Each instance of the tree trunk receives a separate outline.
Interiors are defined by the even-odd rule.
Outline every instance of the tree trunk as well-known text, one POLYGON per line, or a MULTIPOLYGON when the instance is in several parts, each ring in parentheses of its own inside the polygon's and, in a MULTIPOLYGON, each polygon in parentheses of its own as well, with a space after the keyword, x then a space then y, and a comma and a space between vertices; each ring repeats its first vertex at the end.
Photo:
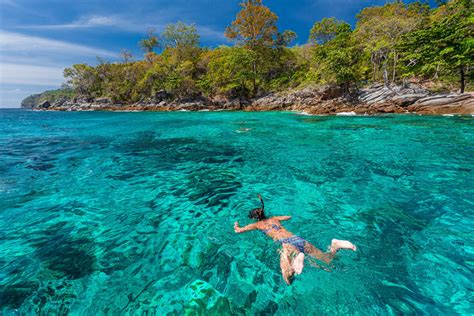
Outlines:
POLYGON ((373 80, 375 83, 376 79, 376 75, 377 67, 374 54, 373 52, 371 55, 371 61, 373 68, 372 66, 373 74, 373 80))
POLYGON ((464 65, 461 65, 460 68, 460 85, 461 85, 460 89, 460 93, 464 93, 465 87, 465 74, 464 65))
POLYGON ((375 83, 376 79, 376 72, 377 68, 376 70, 376 65, 377 64, 373 63, 373 80, 375 83))
POLYGON ((252 68, 253 66, 253 86, 252 91, 253 89, 252 93, 254 97, 256 94, 256 83, 257 71, 256 69, 257 67, 255 59, 253 62, 252 68))
POLYGON ((387 65, 387 61, 385 61, 383 65, 383 75, 384 85, 388 87, 389 83, 388 85, 388 74, 387 65))
POLYGON ((396 72, 397 60, 398 56, 396 52, 394 52, 393 66, 393 70, 392 81, 394 83, 396 79, 396 72))

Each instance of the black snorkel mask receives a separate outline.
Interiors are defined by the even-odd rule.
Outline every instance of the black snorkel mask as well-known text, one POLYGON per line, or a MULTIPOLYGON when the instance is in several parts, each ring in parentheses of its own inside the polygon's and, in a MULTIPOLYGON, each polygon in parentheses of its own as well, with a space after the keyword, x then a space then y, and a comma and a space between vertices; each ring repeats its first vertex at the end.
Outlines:
POLYGON ((264 203, 262 198, 259 193, 258 197, 261 203, 261 208, 256 208, 249 211, 248 217, 252 219, 261 220, 265 219, 264 207, 264 203))

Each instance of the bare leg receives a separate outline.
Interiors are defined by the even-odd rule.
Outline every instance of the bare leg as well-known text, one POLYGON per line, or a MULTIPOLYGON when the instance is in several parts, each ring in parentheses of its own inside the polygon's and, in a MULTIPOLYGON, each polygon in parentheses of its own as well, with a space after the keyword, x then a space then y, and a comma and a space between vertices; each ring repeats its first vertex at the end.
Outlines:
POLYGON ((346 240, 341 240, 333 239, 331 243, 330 250, 331 253, 335 253, 340 249, 347 249, 355 251, 357 250, 357 247, 353 244, 350 242, 346 240))
POLYGON ((331 252, 325 253, 320 250, 310 243, 306 241, 305 248, 305 253, 316 259, 325 263, 328 264, 334 259, 335 255, 335 253, 331 252))
POLYGON ((284 243, 283 248, 280 252, 280 264, 282 275, 285 281, 289 286, 292 282, 292 278, 295 272, 292 267, 290 258, 290 254, 291 252, 285 244, 284 243))

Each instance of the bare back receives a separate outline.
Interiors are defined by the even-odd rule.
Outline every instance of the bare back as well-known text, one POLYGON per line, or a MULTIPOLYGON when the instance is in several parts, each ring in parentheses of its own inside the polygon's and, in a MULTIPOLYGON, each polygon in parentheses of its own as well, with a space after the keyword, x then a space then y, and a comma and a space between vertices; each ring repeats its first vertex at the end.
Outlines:
POLYGON ((290 237, 294 236, 294 234, 285 229, 281 224, 281 220, 285 220, 289 218, 285 216, 281 216, 279 217, 274 217, 259 221, 255 223, 258 230, 263 231, 266 235, 270 237, 274 240, 279 240, 290 237))

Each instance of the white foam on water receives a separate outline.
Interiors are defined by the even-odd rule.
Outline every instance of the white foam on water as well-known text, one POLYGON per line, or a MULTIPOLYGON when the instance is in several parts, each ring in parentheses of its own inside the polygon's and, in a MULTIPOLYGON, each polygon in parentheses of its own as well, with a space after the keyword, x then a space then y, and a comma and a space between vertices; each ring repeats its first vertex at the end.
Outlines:
POLYGON ((454 116, 454 114, 443 114, 442 116, 450 117, 454 116))
POLYGON ((305 111, 300 111, 302 112, 292 112, 295 113, 296 115, 309 116, 329 116, 326 114, 311 114, 305 111))
POLYGON ((335 114, 338 116, 356 116, 357 114, 355 112, 351 111, 349 112, 341 112, 335 114))

